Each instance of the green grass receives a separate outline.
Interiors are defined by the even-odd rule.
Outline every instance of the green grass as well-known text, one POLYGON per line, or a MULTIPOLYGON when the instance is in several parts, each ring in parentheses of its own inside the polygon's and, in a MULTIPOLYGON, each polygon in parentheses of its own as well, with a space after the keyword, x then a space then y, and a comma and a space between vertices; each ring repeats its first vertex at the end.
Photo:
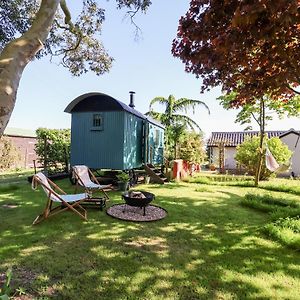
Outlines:
POLYGON ((274 179, 270 181, 263 181, 259 183, 260 188, 271 191, 279 191, 287 193, 295 194, 300 196, 300 181, 299 179, 295 180, 279 179, 274 179))
POLYGON ((271 236, 277 239, 282 243, 292 248, 299 250, 300 248, 300 214, 297 214, 299 215, 295 217, 291 217, 281 218, 273 223, 265 225, 265 232, 271 236))
POLYGON ((270 213, 273 223, 267 224, 264 228, 264 232, 268 235, 276 239, 285 245, 300 251, 300 223, 299 219, 300 213, 300 203, 299 199, 293 199, 293 200, 285 198, 272 196, 271 194, 260 195, 249 193, 244 196, 241 202, 242 205, 258 210, 262 212, 270 213))
MULTIPOLYGON (((214 185, 223 186, 231 186, 250 187, 254 187, 254 176, 239 175, 221 174, 215 174, 199 173, 192 177, 188 177, 184 180, 187 182, 193 183, 214 185)), ((267 181, 259 181, 259 188, 266 190, 282 192, 294 194, 300 196, 300 179, 292 179, 274 178, 267 181)))
POLYGON ((253 177, 253 176, 240 175, 220 174, 215 174, 199 173, 197 174, 196 174, 192 177, 188 177, 184 180, 187 182, 194 183, 207 184, 220 185, 241 186, 252 187, 254 186, 253 177))
POLYGON ((12 183, 23 182, 27 181, 28 176, 35 174, 33 169, 23 169, 25 170, 13 171, 14 170, 0 172, 0 188, 3 184, 6 185, 12 183))
MULTIPOLYGON (((18 189, 8 189, 0 192, 0 274, 13 266, 13 285, 15 289, 19 287, 26 292, 27 296, 36 299, 279 299, 299 299, 300 281, 300 253, 280 244, 261 232, 261 228, 272 220, 270 215, 241 206, 240 201, 249 192, 264 196, 265 190, 248 187, 213 185, 202 185, 185 182, 161 186, 155 185, 146 185, 137 187, 156 194, 155 203, 168 211, 168 217, 157 222, 145 223, 136 223, 123 221, 111 218, 103 212, 93 209, 88 210, 89 222, 84 222, 74 214, 70 212, 60 214, 32 227, 31 223, 42 210, 45 203, 45 194, 41 191, 32 191, 29 184, 21 183, 18 189), (14 208, 8 208, 2 204, 15 204, 14 208)), ((120 192, 110 192, 110 205, 121 202, 120 192)), ((67 179, 56 182, 68 192, 74 191, 67 179)), ((292 203, 298 199, 296 195, 278 193, 292 203)), ((290 228, 297 226, 291 219, 290 228)))

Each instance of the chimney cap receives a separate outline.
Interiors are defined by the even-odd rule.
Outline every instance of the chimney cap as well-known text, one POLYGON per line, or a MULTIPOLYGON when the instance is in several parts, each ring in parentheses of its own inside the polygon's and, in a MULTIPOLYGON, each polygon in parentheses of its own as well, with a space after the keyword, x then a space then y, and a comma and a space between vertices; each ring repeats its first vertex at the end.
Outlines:
POLYGON ((128 92, 130 93, 130 102, 129 107, 134 108, 135 107, 134 102, 134 96, 135 92, 133 91, 128 92))

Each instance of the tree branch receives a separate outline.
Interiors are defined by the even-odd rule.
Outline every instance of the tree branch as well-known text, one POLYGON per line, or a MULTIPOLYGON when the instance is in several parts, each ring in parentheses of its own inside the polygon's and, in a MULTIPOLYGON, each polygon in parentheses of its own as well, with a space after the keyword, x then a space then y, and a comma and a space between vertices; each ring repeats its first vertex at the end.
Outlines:
POLYGON ((79 46, 83 38, 83 35, 81 31, 78 27, 73 24, 71 14, 65 0, 60 0, 60 6, 65 16, 64 21, 67 26, 62 26, 64 25, 59 24, 57 20, 54 20, 55 24, 59 27, 58 28, 66 30, 73 34, 73 35, 77 37, 77 40, 74 46, 70 48, 64 48, 55 52, 52 56, 58 56, 64 53, 65 54, 63 60, 64 63, 64 58, 66 57, 66 53, 72 51, 76 50, 79 46))
POLYGON ((132 10, 128 11, 127 12, 125 16, 129 16, 131 24, 135 27, 135 38, 137 39, 139 37, 139 33, 141 33, 142 32, 140 28, 136 23, 134 20, 135 16, 138 12, 140 9, 140 8, 139 6, 136 10, 132 10))
POLYGON ((61 0, 60 3, 61 8, 65 15, 65 19, 64 20, 65 24, 69 25, 69 26, 68 30, 76 36, 78 37, 78 39, 77 43, 78 45, 81 41, 83 37, 81 30, 77 27, 79 26, 75 26, 72 21, 70 12, 66 4, 65 0, 61 0))
POLYGON ((300 92, 295 90, 296 89, 294 89, 289 85, 287 83, 286 87, 295 93, 299 95, 300 95, 300 92))
POLYGON ((260 124, 257 118, 253 112, 251 112, 251 114, 253 118, 257 123, 259 126, 260 124))
POLYGON ((74 28, 74 24, 73 26, 71 19, 71 14, 68 8, 65 0, 60 0, 60 6, 65 16, 65 20, 64 18, 65 24, 67 24, 72 25, 74 28))

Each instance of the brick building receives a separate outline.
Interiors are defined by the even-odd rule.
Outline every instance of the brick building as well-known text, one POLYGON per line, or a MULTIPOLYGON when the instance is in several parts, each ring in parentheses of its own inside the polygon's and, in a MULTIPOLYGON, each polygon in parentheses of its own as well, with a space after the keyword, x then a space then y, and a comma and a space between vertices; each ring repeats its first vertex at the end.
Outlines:
POLYGON ((13 128, 6 128, 4 135, 5 136, 9 139, 18 151, 19 155, 20 155, 20 159, 16 164, 14 167, 25 168, 33 168, 34 166, 32 161, 37 160, 37 156, 35 150, 34 151, 37 140, 35 131, 13 128))

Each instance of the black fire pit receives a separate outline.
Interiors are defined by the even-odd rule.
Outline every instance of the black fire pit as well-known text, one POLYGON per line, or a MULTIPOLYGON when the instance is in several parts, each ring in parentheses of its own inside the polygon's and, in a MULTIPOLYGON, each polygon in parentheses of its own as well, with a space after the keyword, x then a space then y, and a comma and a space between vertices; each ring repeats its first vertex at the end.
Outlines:
POLYGON ((143 214, 145 217, 145 209, 148 204, 153 200, 155 199, 155 195, 151 193, 147 192, 140 192, 134 191, 130 191, 122 194, 122 197, 125 201, 127 205, 137 207, 143 208, 143 214))

